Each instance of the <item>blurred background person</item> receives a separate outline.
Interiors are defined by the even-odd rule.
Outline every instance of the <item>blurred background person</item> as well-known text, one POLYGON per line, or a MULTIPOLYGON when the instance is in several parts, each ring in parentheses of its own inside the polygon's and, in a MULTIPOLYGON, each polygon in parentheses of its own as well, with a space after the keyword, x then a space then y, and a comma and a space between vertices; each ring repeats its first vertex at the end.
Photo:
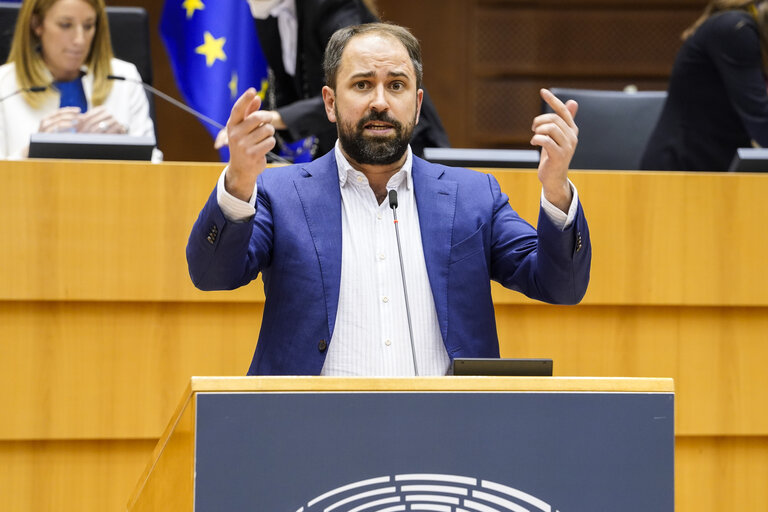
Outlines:
POLYGON ((713 171, 727 171, 738 148, 753 145, 768 147, 768 92, 766 88, 766 74, 768 59, 768 3, 761 1, 727 0, 714 0, 709 3, 700 17, 682 33, 683 44, 677 55, 669 82, 667 99, 656 127, 646 147, 640 168, 654 170, 713 171))
MULTIPOLYGON (((247 0, 255 21, 258 38, 269 67, 269 85, 264 108, 271 111, 274 125, 277 129, 278 151, 294 162, 307 161, 331 151, 337 138, 336 126, 327 119, 321 94, 324 81, 322 62, 325 48, 332 34, 339 28, 378 21, 373 0, 247 0)), ((424 147, 447 147, 450 142, 434 105, 425 91, 419 122, 415 129, 411 145, 415 155, 422 156, 424 147)), ((226 132, 222 131, 217 138, 216 148, 226 144, 226 132)))
MULTIPOLYGON (((136 136, 155 136, 145 91, 131 82, 108 80, 108 75, 124 76, 129 80, 140 80, 140 75, 133 64, 114 58, 103 0, 25 0, 21 5, 8 60, 0 69, 0 142, 0 158, 22 158, 27 157, 30 135, 37 132, 66 132, 128 134, 136 136)), ((160 158, 157 150, 153 159, 160 158)))

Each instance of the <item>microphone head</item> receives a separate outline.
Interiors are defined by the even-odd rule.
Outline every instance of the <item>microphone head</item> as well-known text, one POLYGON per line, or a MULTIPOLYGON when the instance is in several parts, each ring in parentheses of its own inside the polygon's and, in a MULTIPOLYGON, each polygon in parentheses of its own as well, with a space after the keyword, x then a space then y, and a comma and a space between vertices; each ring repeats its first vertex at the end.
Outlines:
POLYGON ((391 209, 392 208, 393 209, 398 207, 398 201, 397 194, 396 190, 392 189, 388 192, 389 204, 391 209))

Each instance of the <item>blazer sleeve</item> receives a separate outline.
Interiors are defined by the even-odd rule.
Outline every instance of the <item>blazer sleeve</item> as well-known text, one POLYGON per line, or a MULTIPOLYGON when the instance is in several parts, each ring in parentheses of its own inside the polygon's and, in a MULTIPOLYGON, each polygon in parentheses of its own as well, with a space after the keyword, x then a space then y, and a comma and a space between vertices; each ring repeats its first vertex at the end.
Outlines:
POLYGON ((231 222, 226 219, 218 204, 215 188, 200 213, 191 231, 186 248, 186 253, 189 273, 194 285, 201 290, 231 290, 247 284, 256 278, 261 270, 269 264, 271 255, 272 219, 268 202, 262 194, 257 194, 256 216, 245 222, 231 222))
POLYGON ((568 228, 560 231, 541 208, 536 231, 525 229, 526 224, 510 206, 506 195, 501 192, 498 182, 492 175, 488 175, 494 201, 491 243, 491 277, 504 286, 520 292, 533 299, 555 304, 576 304, 583 298, 588 286, 591 263, 591 246, 587 223, 580 203, 574 221, 568 228))

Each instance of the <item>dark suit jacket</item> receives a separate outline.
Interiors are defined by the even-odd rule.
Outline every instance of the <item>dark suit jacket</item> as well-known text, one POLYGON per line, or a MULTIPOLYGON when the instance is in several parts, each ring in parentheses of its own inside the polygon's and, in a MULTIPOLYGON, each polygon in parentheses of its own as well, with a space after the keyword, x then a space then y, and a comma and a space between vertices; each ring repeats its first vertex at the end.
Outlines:
MULTIPOLYGON (((248 283, 262 273, 266 298, 259 340, 248 374, 320 374, 336 321, 342 265, 341 197, 334 151, 312 163, 266 169, 259 177, 255 219, 247 223, 228 223, 219 208, 215 189, 193 227, 187 246, 188 267, 195 286, 204 290, 233 289, 248 283)), ((539 217, 538 232, 514 212, 493 176, 469 170, 435 165, 414 157, 412 173, 425 260, 443 341, 450 357, 499 357, 499 351, 490 281, 495 280, 534 299, 552 303, 571 304, 581 301, 589 280, 591 249, 586 221, 580 205, 574 223, 564 231, 557 229, 543 212, 539 217)))
POLYGON ((702 24, 683 44, 676 58, 670 79, 667 99, 656 127, 647 145, 641 161, 641 168, 655 170, 711 171, 727 171, 738 147, 750 147, 751 139, 768 148, 768 95, 763 67, 759 28, 749 13, 736 9, 714 15, 702 24))
MULTIPOLYGON (((319 143, 315 155, 322 155, 332 149, 337 137, 336 125, 327 120, 320 89, 325 85, 322 63, 325 48, 332 34, 338 29, 346 26, 379 21, 359 0, 296 0, 298 27, 297 59, 295 76, 287 75, 283 65, 280 38, 276 20, 271 17, 264 20, 255 20, 261 46, 273 75, 273 89, 275 104, 268 107, 278 111, 289 129, 283 135, 292 140, 298 140, 313 135, 319 136, 319 143)), ((422 112, 411 142, 412 149, 418 155, 423 155, 423 147, 445 147, 449 145, 448 138, 434 105, 425 90, 422 112)))

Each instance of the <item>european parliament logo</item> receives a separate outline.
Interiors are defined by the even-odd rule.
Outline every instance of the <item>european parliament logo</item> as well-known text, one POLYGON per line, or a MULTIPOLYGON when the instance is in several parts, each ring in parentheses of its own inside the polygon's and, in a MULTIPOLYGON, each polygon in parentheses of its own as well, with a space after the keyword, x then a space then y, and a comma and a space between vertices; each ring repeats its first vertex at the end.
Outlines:
POLYGON ((368 479, 347 484, 331 490, 309 501, 295 512, 394 512, 417 511, 448 512, 553 512, 553 507, 544 501, 523 491, 499 483, 465 476, 445 474, 399 474, 368 479))

